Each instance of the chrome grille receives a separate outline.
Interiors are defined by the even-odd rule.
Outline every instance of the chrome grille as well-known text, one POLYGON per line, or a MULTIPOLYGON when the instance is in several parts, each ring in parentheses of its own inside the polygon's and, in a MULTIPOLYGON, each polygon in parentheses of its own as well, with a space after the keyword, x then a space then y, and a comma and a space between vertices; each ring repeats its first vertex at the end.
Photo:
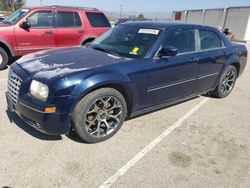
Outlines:
POLYGON ((10 69, 8 77, 8 85, 7 94, 14 104, 16 104, 18 100, 20 87, 21 87, 22 80, 18 75, 14 73, 12 69, 10 69))

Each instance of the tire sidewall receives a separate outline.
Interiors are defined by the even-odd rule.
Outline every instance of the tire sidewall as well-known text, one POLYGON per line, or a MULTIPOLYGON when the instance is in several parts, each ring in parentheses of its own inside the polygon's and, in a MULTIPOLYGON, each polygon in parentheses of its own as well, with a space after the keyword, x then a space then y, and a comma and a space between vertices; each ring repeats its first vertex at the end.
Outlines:
POLYGON ((0 70, 4 69, 7 65, 8 61, 8 56, 4 49, 0 47, 0 56, 2 57, 2 61, 0 63, 0 70))
POLYGON ((233 90, 236 83, 237 78, 238 74, 236 68, 234 66, 230 65, 228 66, 227 66, 223 72, 223 74, 221 75, 217 89, 219 91, 217 91, 220 98, 223 98, 228 96, 232 91, 233 90), (233 84, 231 91, 225 95, 223 93, 222 95, 221 88, 222 82, 224 78, 229 71, 230 71, 233 70, 235 72, 236 76, 236 77, 233 84))
POLYGON ((121 127, 127 115, 127 107, 126 102, 124 98, 121 93, 114 89, 110 88, 103 88, 92 92, 87 95, 77 104, 76 109, 73 113, 73 119, 74 127, 78 135, 85 141, 89 143, 94 143, 101 142, 108 139, 117 133, 121 127), (100 138, 95 137, 90 135, 89 134, 86 129, 85 120, 85 115, 88 111, 90 107, 93 103, 96 100, 100 98, 106 97, 107 96, 112 96, 118 99, 121 103, 122 107, 122 111, 123 111, 121 120, 116 129, 110 134, 104 137, 100 138), (79 113, 80 114, 75 114, 75 113, 79 113))

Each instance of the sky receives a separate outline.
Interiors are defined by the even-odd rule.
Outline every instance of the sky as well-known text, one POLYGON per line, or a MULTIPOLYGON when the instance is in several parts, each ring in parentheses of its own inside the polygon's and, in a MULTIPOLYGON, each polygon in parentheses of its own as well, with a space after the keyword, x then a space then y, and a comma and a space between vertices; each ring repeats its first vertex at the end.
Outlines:
POLYGON ((104 11, 119 11, 122 4, 124 12, 128 11, 151 12, 170 12, 176 10, 194 9, 207 8, 220 8, 232 6, 250 6, 250 0, 30 0, 26 0, 26 6, 40 6, 42 1, 42 5, 60 5, 81 6, 85 6, 98 8, 104 11))

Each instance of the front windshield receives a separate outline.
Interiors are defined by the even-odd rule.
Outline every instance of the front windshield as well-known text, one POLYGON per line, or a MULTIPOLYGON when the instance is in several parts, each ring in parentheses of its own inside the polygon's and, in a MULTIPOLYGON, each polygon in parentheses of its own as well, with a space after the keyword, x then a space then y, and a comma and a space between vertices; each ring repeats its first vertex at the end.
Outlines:
POLYGON ((13 24, 17 22, 19 19, 20 21, 20 18, 24 16, 30 9, 25 8, 21 8, 23 9, 20 9, 15 12, 9 16, 5 18, 2 22, 8 24, 13 24))
POLYGON ((108 31, 100 37, 94 41, 90 47, 94 49, 121 56, 131 58, 137 58, 144 57, 150 49, 155 41, 156 41, 161 31, 157 29, 142 28, 131 26, 117 26, 112 29, 108 31))

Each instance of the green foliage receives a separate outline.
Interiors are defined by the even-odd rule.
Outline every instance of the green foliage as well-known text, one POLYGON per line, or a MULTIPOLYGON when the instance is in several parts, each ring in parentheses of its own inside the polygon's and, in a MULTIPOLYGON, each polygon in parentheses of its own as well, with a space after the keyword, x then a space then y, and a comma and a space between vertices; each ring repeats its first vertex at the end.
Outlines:
POLYGON ((144 14, 143 15, 142 13, 138 15, 138 19, 144 19, 144 17, 145 19, 144 14))
POLYGON ((0 0, 0 10, 3 11, 9 11, 13 12, 20 8, 24 6, 25 2, 25 0, 0 0))

